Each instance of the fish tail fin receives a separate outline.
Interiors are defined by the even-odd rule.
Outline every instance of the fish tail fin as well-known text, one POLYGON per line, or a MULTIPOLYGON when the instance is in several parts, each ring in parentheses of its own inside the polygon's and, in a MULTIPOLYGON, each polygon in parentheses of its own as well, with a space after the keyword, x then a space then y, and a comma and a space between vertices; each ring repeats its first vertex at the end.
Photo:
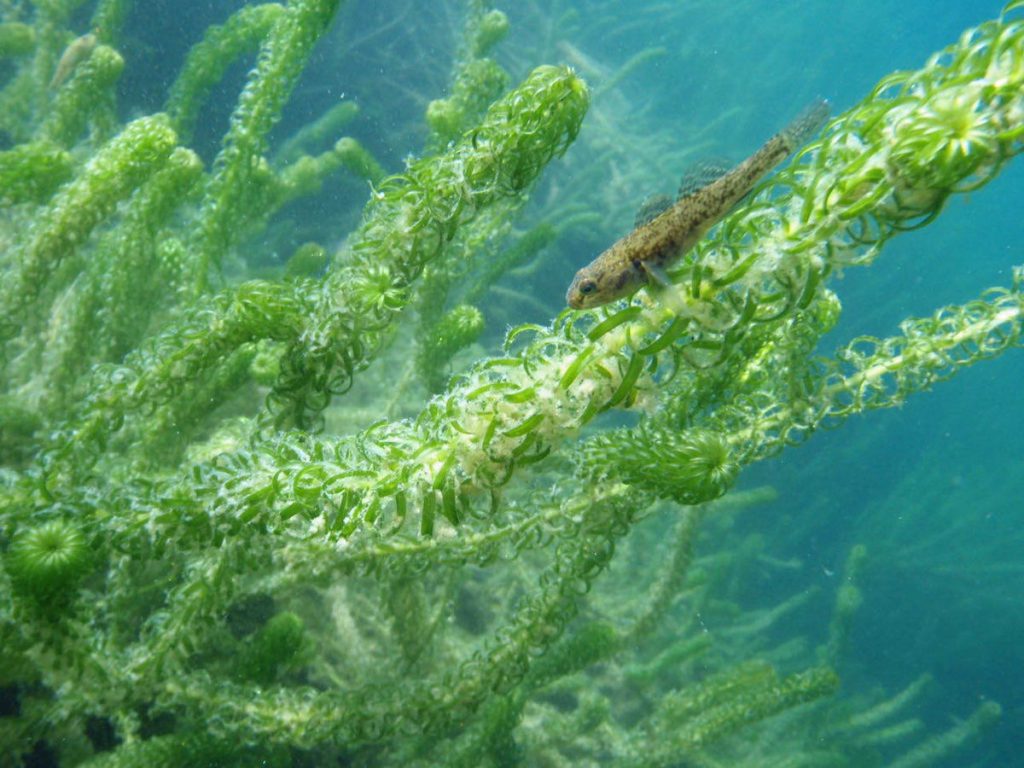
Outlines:
POLYGON ((790 153, 794 152, 818 132, 829 116, 830 106, 827 100, 819 98, 803 109, 780 134, 790 153))

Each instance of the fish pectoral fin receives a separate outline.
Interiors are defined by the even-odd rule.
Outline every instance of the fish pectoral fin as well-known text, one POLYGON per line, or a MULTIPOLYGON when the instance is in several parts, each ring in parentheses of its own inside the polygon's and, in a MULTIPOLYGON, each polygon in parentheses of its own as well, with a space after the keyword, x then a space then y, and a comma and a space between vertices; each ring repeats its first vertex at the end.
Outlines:
POLYGON ((641 267, 647 276, 649 286, 657 288, 667 288, 671 286, 672 282, 663 268, 657 265, 641 262, 641 267))

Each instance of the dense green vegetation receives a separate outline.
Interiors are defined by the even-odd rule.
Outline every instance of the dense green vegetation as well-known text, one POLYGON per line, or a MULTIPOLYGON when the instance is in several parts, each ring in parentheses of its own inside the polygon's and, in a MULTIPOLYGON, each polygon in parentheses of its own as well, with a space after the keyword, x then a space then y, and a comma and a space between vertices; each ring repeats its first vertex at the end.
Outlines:
POLYGON ((0 462, 0 754, 69 766, 276 765, 929 765, 998 719, 999 705, 987 702, 951 731, 921 734, 903 712, 924 686, 856 703, 835 697, 864 551, 851 551, 826 643, 804 654, 759 646, 756 637, 788 610, 736 617, 734 635, 714 639, 698 631, 697 609, 725 611, 719 588, 755 554, 738 550, 696 558, 701 528, 722 526, 769 491, 728 494, 742 470, 858 413, 895 406, 936 383, 1020 344, 1024 272, 967 303, 906 320, 893 338, 856 338, 824 358, 816 350, 842 310, 829 278, 838 270, 871 264, 889 239, 934 221, 950 196, 983 187, 1024 147, 1024 24, 1006 17, 980 25, 918 70, 890 75, 764 184, 672 270, 673 290, 512 328, 496 357, 480 348, 486 295, 503 273, 527 263, 560 237, 555 217, 515 232, 512 225, 545 167, 568 150, 585 122, 592 93, 572 68, 540 64, 518 83, 491 57, 510 27, 506 15, 481 0, 469 0, 448 89, 425 107, 423 152, 394 176, 344 129, 358 112, 345 101, 277 144, 271 133, 340 0, 303 0, 247 6, 208 31, 184 61, 162 112, 122 121, 115 96, 127 0, 98 0, 85 37, 70 31, 82 1, 0 2, 0 137, 0 462), (277 269, 250 251, 281 210, 343 172, 371 182, 363 217, 337 249, 305 242, 277 269), (215 160, 206 167, 189 141, 222 76, 244 56, 255 58, 215 160))

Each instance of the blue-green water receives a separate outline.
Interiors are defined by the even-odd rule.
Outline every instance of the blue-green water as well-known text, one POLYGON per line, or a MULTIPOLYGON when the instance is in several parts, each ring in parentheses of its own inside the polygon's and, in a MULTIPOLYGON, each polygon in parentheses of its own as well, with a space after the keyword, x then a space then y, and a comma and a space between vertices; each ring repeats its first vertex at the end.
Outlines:
MULTIPOLYGON (((737 516, 735 525, 710 530, 699 546, 704 556, 740 542, 756 542, 756 553, 723 592, 730 604, 751 613, 806 594, 808 600, 767 629, 758 646, 768 649, 802 637, 805 667, 825 640, 844 562, 853 546, 864 545, 868 555, 858 582, 862 596, 839 667, 843 701, 878 702, 929 674, 933 682, 900 716, 923 721, 917 740, 946 731, 989 700, 1003 707, 998 725, 935 765, 1024 767, 1024 438, 1024 355, 1013 349, 997 360, 984 361, 895 408, 856 416, 833 432, 817 432, 807 443, 743 471, 738 488, 773 487, 778 498, 737 516)), ((743 158, 814 99, 825 97, 836 115, 860 102, 881 78, 897 70, 914 69, 969 28, 999 14, 1001 3, 910 0, 740 2, 553 1, 494 4, 508 14, 512 32, 493 54, 517 82, 539 63, 570 64, 594 88, 594 103, 575 146, 547 169, 517 226, 517 232, 575 205, 600 213, 600 224, 567 228, 531 271, 506 278, 482 305, 488 325, 481 350, 493 355, 510 324, 548 321, 564 307, 564 291, 573 273, 632 225, 634 211, 649 192, 673 191, 687 164, 702 157, 743 158)), ((360 117, 348 128, 393 173, 424 150, 423 109, 444 92, 462 24, 461 5, 456 1, 354 0, 345 4, 315 52, 272 138, 278 143, 342 98, 360 104, 360 117)), ((989 287, 1010 285, 1012 267, 1024 262, 1024 165, 1017 159, 978 192, 954 196, 931 225, 893 238, 870 267, 853 267, 830 280, 844 307, 841 321, 820 345, 826 355, 855 336, 893 336, 904 318, 929 314, 944 305, 971 301, 989 287)), ((127 21, 123 49, 127 67, 117 95, 122 119, 159 110, 190 46, 210 24, 219 23, 243 3, 139 0, 127 21)), ((321 194, 288 206, 249 244, 248 268, 276 268, 297 245, 313 239, 335 247, 358 222, 368 185, 346 177, 329 184, 321 194)), ((196 132, 192 146, 208 165, 214 161, 251 59, 229 69, 196 132)), ((724 610, 707 619, 707 632, 727 634, 730 615, 724 610)), ((92 12, 88 3, 80 9, 79 28, 92 12)), ((419 411, 419 400, 410 402, 403 416, 419 411)))

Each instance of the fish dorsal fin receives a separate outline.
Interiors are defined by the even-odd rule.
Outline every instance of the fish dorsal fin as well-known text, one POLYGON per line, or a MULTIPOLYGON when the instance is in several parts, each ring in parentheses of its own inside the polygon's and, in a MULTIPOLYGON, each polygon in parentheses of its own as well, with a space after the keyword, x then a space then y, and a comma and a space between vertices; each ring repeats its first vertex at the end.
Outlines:
POLYGON ((634 227, 639 228, 649 223, 666 210, 672 206, 673 200, 670 195, 661 194, 648 196, 642 203, 635 216, 634 227))
POLYGON ((695 193, 727 174, 732 167, 730 161, 720 158, 699 160, 686 170, 681 179, 677 199, 685 198, 695 193))

